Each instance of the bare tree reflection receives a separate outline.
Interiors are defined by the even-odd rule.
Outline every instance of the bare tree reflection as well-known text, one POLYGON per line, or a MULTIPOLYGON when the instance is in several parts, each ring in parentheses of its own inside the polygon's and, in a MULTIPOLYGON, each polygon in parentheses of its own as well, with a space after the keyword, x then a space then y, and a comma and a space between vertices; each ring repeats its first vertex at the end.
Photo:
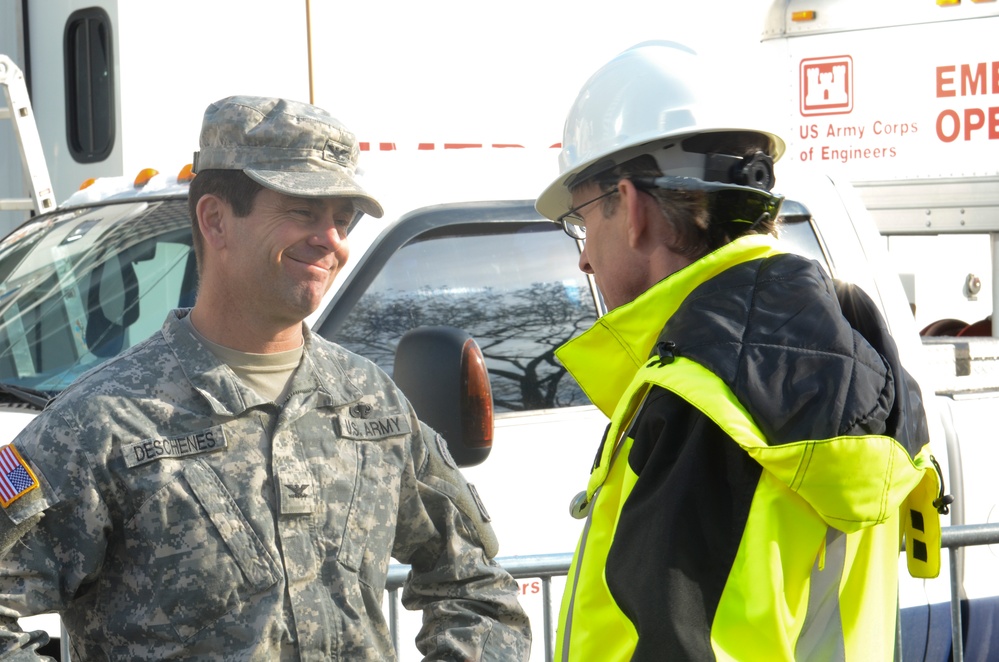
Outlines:
POLYGON ((587 404, 588 400, 576 383, 556 361, 554 349, 592 325, 596 318, 592 309, 572 295, 576 291, 548 281, 517 290, 498 290, 494 288, 459 290, 439 290, 428 288, 405 292, 394 290, 367 293, 356 306, 335 340, 348 349, 369 358, 391 373, 395 348, 403 333, 418 326, 445 325, 460 328, 471 334, 482 349, 490 375, 496 411, 522 411, 587 404))

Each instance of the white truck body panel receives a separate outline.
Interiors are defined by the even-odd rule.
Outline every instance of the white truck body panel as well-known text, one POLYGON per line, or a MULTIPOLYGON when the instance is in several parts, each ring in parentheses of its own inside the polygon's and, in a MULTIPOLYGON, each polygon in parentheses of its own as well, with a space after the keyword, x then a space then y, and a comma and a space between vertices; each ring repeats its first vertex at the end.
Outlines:
POLYGON ((855 185, 873 217, 905 282, 919 328, 944 318, 957 318, 970 323, 990 316, 996 297, 989 233, 999 231, 999 46, 999 6, 991 2, 939 6, 930 0, 873 2, 857 0, 779 0, 771 6, 763 37, 765 70, 774 73, 777 113, 785 118, 780 132, 788 143, 786 159, 839 174, 855 185), (814 9, 814 21, 791 21, 793 12, 814 9), (973 275, 981 288, 970 293, 965 285, 973 275))
MULTIPOLYGON (((114 0, 48 0, 28 3, 27 39, 17 30, 22 19, 21 0, 0 0, 0 52, 6 52, 24 69, 23 43, 35 44, 30 53, 30 88, 57 201, 64 201, 89 178, 137 174, 143 168, 154 167, 165 173, 176 174, 196 152, 202 114, 210 103, 233 93, 308 100, 309 89, 305 2, 288 3, 275 12, 274 5, 256 0, 249 7, 225 2, 181 2, 168 5, 114 0), (96 6, 106 12, 111 22, 116 137, 108 157, 97 162, 79 163, 72 157, 67 138, 63 37, 67 19, 76 11, 96 6), (214 85, 190 85, 193 78, 214 80, 214 85), (267 44, 245 36, 267 34, 267 44), (210 72, 191 73, 198 66, 210 67, 210 72), (178 35, 193 35, 194 43, 178 39, 178 35), (191 29, 192 20, 201 27, 191 29)), ((16 147, 4 132, 0 135, 0 197, 12 197, 22 186, 16 147)), ((24 213, 0 212, 0 229, 4 234, 28 217, 24 213)))

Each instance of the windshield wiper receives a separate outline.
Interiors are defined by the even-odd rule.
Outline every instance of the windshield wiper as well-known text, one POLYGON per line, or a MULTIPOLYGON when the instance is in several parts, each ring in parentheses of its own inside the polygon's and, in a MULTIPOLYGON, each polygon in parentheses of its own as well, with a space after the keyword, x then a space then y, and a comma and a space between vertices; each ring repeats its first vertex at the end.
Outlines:
POLYGON ((42 411, 51 400, 53 396, 43 391, 27 387, 16 386, 8 383, 0 382, 0 393, 5 393, 20 401, 30 405, 42 411))

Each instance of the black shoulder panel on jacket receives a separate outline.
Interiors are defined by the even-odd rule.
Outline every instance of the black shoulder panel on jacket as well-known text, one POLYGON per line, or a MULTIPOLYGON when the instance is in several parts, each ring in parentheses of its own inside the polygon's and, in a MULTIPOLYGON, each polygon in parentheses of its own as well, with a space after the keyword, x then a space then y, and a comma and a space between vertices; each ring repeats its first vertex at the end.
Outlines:
POLYGON ((687 297, 665 326, 660 339, 675 342, 676 354, 699 362, 724 380, 773 444, 846 435, 886 433, 895 398, 895 383, 890 365, 842 314, 833 284, 816 262, 791 254, 784 254, 740 264, 701 284, 687 297))
POLYGON ((879 353, 889 365, 896 381, 896 396, 886 422, 888 433, 906 448, 911 456, 915 456, 929 440, 929 433, 923 408, 921 391, 917 382, 902 366, 897 348, 878 309, 867 293, 855 285, 834 279, 835 292, 844 316, 850 323, 879 353))

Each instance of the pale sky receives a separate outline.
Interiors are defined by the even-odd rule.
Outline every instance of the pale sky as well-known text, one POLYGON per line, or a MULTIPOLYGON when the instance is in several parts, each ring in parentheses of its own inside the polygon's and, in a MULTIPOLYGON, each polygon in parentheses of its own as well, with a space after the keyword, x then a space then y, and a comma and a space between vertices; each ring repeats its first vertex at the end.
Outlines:
MULTIPOLYGON (((395 142, 401 147, 423 142, 510 143, 544 148, 561 141, 564 116, 587 78, 615 55, 637 43, 655 38, 680 41, 729 68, 733 78, 756 88, 730 96, 740 116, 771 96, 775 82, 766 79, 756 54, 769 0, 505 0, 493 4, 460 0, 289 0, 278 5, 274 0, 176 0, 167 8, 156 3, 118 2, 117 79, 120 85, 121 162, 113 158, 102 164, 78 164, 67 158, 50 162, 58 198, 64 199, 88 177, 137 172, 148 166, 172 175, 192 159, 205 107, 212 102, 235 93, 309 100, 306 8, 311 6, 314 102, 340 119, 364 142, 395 142)), ((62 114, 44 112, 56 103, 38 108, 39 128, 44 136, 61 136, 65 130, 62 114)), ((36 98, 61 100, 63 79, 36 75, 33 84, 36 98)), ((62 50, 50 47, 37 53, 33 63, 36 72, 58 70, 62 50)), ((63 33, 55 20, 51 25, 37 22, 37 43, 59 43, 63 33)), ((51 160, 58 148, 49 146, 51 160)))
POLYGON ((354 29, 326 33, 314 31, 315 103, 330 108, 364 140, 432 142, 505 142, 544 146, 560 141, 563 118, 583 83, 600 66, 625 48, 648 39, 669 39, 683 42, 732 68, 735 77, 744 78, 761 75, 753 66, 766 11, 773 0, 614 0, 595 3, 589 0, 510 0, 490 4, 458 0, 430 0, 418 3, 385 1, 340 3, 312 0, 313 26, 352 25, 354 29), (344 96, 344 86, 364 91, 354 96, 344 96), (336 68, 328 63, 345 62, 336 68))

